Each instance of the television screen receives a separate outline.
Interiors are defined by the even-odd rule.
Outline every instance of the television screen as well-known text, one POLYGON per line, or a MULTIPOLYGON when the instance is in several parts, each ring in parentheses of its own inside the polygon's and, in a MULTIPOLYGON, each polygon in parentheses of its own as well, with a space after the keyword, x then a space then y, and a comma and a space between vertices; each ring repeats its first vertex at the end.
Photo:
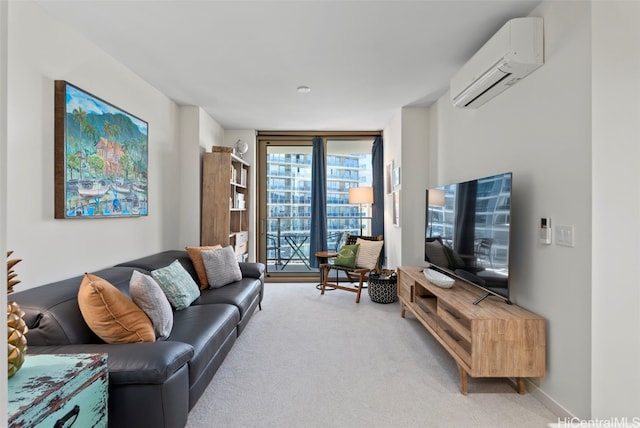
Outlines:
POLYGON ((479 287, 491 294, 496 294, 508 300, 509 294, 509 257, 511 190, 512 173, 504 173, 474 180, 427 189, 427 199, 425 241, 425 260, 438 270, 479 287))

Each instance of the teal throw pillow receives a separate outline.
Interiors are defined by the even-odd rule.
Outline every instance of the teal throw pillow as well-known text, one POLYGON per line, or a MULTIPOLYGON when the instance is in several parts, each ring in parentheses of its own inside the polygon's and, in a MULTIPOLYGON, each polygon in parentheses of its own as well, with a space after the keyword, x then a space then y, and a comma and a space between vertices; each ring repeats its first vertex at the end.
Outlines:
POLYGON ((152 271, 151 274, 162 290, 173 307, 177 310, 181 310, 187 307, 200 296, 200 291, 198 286, 188 272, 184 268, 178 260, 176 260, 168 266, 158 269, 152 271))
POLYGON ((353 245, 344 245, 340 250, 334 262, 335 265, 350 268, 355 268, 356 264, 356 260, 359 246, 357 243, 353 245))

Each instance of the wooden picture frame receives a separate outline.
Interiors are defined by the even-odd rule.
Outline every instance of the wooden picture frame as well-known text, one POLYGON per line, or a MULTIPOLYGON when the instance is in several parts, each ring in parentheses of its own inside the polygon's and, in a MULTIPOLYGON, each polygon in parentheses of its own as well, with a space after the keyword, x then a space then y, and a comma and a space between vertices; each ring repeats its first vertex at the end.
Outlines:
POLYGON ((56 219, 134 217, 148 215, 148 123, 105 101, 63 80, 55 80, 54 157, 54 213, 56 219))

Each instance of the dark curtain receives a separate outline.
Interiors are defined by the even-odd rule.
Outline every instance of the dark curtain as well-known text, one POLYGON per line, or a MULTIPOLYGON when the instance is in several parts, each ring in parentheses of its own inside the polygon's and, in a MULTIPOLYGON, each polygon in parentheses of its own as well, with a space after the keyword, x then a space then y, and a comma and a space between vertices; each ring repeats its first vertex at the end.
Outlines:
POLYGON ((454 238, 454 248, 457 253, 462 255, 469 256, 474 255, 476 202, 477 196, 477 181, 471 181, 457 184, 456 195, 456 210, 454 230, 456 235, 454 238))
POLYGON ((319 262, 315 254, 318 251, 327 250, 327 225, 326 202, 326 164, 323 140, 319 137, 314 137, 313 141, 311 181, 311 215, 309 263, 312 268, 319 268, 319 262))
POLYGON ((372 219, 371 236, 384 235, 384 170, 383 147, 383 141, 381 136, 377 136, 374 140, 372 151, 372 182, 374 197, 374 202, 372 206, 372 219))

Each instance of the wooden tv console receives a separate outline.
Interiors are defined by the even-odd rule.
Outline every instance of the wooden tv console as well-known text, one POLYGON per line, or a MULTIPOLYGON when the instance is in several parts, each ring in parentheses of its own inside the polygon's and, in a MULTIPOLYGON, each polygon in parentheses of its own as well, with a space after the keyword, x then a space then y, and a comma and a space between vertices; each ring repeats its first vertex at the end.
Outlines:
POLYGON ((441 288, 429 282, 422 273, 422 267, 398 267, 398 295, 402 306, 401 315, 404 319, 406 310, 410 311, 457 362, 460 380, 460 390, 462 394, 467 395, 467 375, 474 377, 502 377, 515 378, 517 391, 521 394, 525 393, 524 378, 545 376, 546 341, 545 319, 517 306, 508 304, 495 296, 486 298, 476 305, 472 303, 485 294, 481 289, 457 280, 451 289, 441 288))

